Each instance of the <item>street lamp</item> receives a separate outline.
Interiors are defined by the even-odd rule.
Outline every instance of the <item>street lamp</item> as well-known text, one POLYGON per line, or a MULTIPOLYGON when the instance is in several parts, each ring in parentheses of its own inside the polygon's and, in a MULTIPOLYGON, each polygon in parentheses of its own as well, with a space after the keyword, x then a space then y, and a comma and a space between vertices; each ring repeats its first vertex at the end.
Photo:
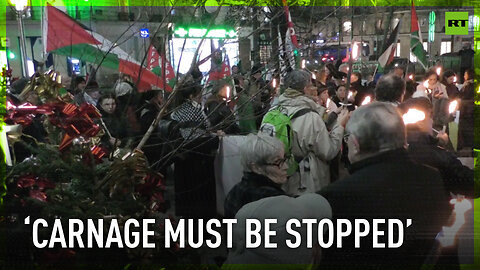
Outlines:
POLYGON ((20 38, 20 47, 22 66, 22 72, 23 76, 27 77, 28 75, 27 57, 26 54, 26 43, 24 30, 23 17, 28 7, 28 0, 10 0, 10 4, 14 6, 16 11, 19 26, 20 38))

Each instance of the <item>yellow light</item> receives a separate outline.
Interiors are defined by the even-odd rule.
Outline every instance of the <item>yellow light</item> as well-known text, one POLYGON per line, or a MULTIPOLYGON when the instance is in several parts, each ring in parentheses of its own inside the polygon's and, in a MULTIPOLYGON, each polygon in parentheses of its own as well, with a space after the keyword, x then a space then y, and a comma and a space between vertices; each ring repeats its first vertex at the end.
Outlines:
POLYGON ((411 80, 413 80, 413 74, 411 74, 407 77, 411 80))
POLYGON ((425 119, 425 113, 422 111, 415 109, 409 109, 403 116, 403 120, 405 125, 412 124, 414 124, 425 119))
POLYGON ((366 105, 370 103, 371 103, 371 97, 370 96, 366 96, 362 103, 360 104, 362 105, 366 105))

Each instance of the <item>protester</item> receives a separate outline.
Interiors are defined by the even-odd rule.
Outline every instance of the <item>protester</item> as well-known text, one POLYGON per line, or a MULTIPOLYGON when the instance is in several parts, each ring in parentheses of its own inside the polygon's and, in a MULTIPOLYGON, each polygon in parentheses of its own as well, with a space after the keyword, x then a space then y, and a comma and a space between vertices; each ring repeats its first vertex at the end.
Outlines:
POLYGON ((92 81, 88 83, 83 91, 77 92, 74 97, 74 102, 78 105, 80 105, 84 103, 88 103, 93 105, 96 106, 101 95, 100 92, 97 82, 92 81))
POLYGON ((450 120, 449 117, 448 107, 449 105, 448 98, 448 94, 444 85, 439 82, 439 77, 435 69, 431 69, 425 74, 426 82, 417 86, 417 90, 412 97, 428 97, 432 101, 433 107, 434 113, 433 111, 434 128, 438 129, 443 127, 447 125, 450 120))
MULTIPOLYGON (((374 219, 399 219, 405 222, 407 218, 412 219, 414 225, 404 230, 403 244, 397 248, 374 248, 372 244, 374 236, 369 235, 360 239, 359 248, 355 248, 354 233, 342 240, 342 248, 332 247, 325 251, 324 263, 341 264, 349 265, 366 264, 372 267, 383 264, 407 264, 417 268, 421 266, 434 245, 436 235, 446 223, 451 212, 451 208, 438 171, 426 166, 415 163, 409 157, 405 148, 407 144, 405 127, 401 116, 395 107, 390 104, 382 102, 374 102, 354 110, 347 125, 347 143, 349 147, 348 156, 352 164, 349 170, 351 175, 332 184, 320 192, 330 203, 334 220, 348 219, 353 223, 355 219, 365 219, 370 222, 374 219)), ((386 224, 382 223, 378 228, 386 233, 386 224)))
POLYGON ((175 209, 175 215, 193 218, 213 218, 216 214, 216 200, 214 163, 215 153, 218 147, 218 138, 209 136, 206 130, 208 126, 200 104, 201 94, 202 87, 190 77, 183 79, 178 87, 179 105, 171 114, 171 118, 179 123, 181 136, 170 143, 176 146, 168 156, 167 159, 173 155, 175 160, 174 169, 175 209))
POLYGON ((458 97, 459 95, 459 90, 455 84, 456 74, 451 70, 445 70, 442 77, 442 83, 446 88, 447 93, 450 100, 452 100, 458 97))
MULTIPOLYGON (((317 194, 305 194, 295 198, 287 196, 280 196, 270 197, 249 203, 240 209, 235 217, 237 222, 233 228, 233 247, 230 251, 226 262, 222 267, 222 269, 292 269, 296 270, 311 269, 321 261, 322 251, 317 243, 311 248, 307 248, 305 241, 310 236, 316 241, 318 234, 324 233, 318 231, 318 226, 313 225, 311 231, 307 233, 306 226, 294 229, 302 240, 302 244, 296 248, 291 248, 287 246, 287 240, 293 239, 287 230, 286 224, 289 220, 294 219, 300 220, 312 219, 317 221, 331 218, 332 213, 329 203, 321 196, 317 194), (246 219, 253 220, 258 220, 263 223, 268 219, 274 219, 278 221, 270 229, 275 231, 275 235, 271 236, 271 242, 277 243, 277 248, 266 248, 263 241, 259 248, 246 248, 246 239, 246 219)), ((262 237, 266 232, 263 225, 259 232, 262 237)))
POLYGON ((388 102, 396 106, 402 102, 405 94, 406 85, 404 80, 398 76, 394 74, 389 74, 381 77, 377 83, 375 90, 376 101, 388 102))
POLYGON ((328 167, 328 161, 334 158, 339 152, 343 134, 343 128, 348 118, 346 111, 343 111, 329 133, 321 116, 315 111, 316 103, 310 98, 305 95, 305 89, 311 85, 310 74, 302 70, 293 70, 287 77, 285 81, 287 88, 283 94, 279 97, 279 105, 285 109, 287 115, 293 115, 298 112, 305 109, 312 110, 292 120, 292 124, 293 136, 291 145, 292 147, 291 151, 295 158, 299 163, 299 168, 289 179, 284 188, 288 194, 296 195, 304 193, 317 191, 328 185, 330 181, 330 175, 328 167))
POLYGON ((267 86, 265 82, 262 77, 263 66, 259 64, 255 64, 251 69, 249 78, 244 80, 244 89, 248 94, 253 107, 255 112, 256 126, 259 128, 263 117, 269 108, 269 102, 268 104, 264 102, 267 99, 263 96, 266 96, 265 91, 267 92, 267 95, 269 95, 269 90, 265 87, 267 86))
POLYGON ((432 113, 433 107, 430 101, 426 98, 413 98, 400 105, 402 113, 406 113, 409 109, 416 109, 425 113, 425 119, 406 126, 407 130, 407 140, 409 145, 408 150, 411 158, 419 163, 431 166, 439 170, 443 180, 446 191, 471 197, 473 197, 475 189, 477 192, 476 197, 480 196, 479 181, 475 181, 473 171, 462 164, 454 154, 438 146, 438 138, 444 134, 438 134, 434 137, 434 132, 432 128, 432 113), (474 181, 477 186, 474 190, 474 181))
POLYGON ((403 79, 404 77, 405 71, 404 67, 400 66, 395 66, 392 71, 393 74, 403 79))
POLYGON ((263 198, 285 194, 281 187, 287 180, 287 167, 283 143, 276 138, 261 134, 257 135, 249 134, 240 149, 244 171, 242 181, 234 186, 227 195, 224 206, 226 218, 233 218, 240 208, 246 204, 263 198))
POLYGON ((75 95, 79 93, 84 90, 85 86, 86 86, 86 82, 84 77, 80 76, 76 77, 75 77, 73 81, 71 83, 71 88, 70 86, 71 92, 74 96, 75 95))
POLYGON ((127 145, 127 138, 129 129, 124 117, 121 117, 117 109, 117 101, 114 95, 110 94, 103 94, 98 101, 98 109, 102 115, 101 120, 101 125, 105 130, 105 134, 102 138, 102 140, 108 149, 113 150, 117 147, 123 147, 127 145))
POLYGON ((473 100, 474 98, 474 70, 472 69, 467 69, 464 74, 464 82, 461 87, 460 89, 460 93, 459 95, 462 100, 473 100))
POLYGON ((232 86, 226 82, 220 81, 214 83, 212 90, 212 95, 208 99, 205 104, 205 113, 213 131, 222 131, 228 134, 236 134, 240 133, 240 129, 236 123, 234 111, 230 108, 229 104, 232 100, 233 95, 234 95, 232 86))

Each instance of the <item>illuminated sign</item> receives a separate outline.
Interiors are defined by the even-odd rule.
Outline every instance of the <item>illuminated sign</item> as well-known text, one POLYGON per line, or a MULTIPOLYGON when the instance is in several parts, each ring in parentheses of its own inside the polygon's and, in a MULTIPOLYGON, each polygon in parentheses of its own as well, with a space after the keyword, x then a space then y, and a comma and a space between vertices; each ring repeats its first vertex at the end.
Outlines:
POLYGON ((209 30, 207 28, 185 27, 179 27, 174 29, 174 37, 181 38, 201 38, 206 37, 204 38, 221 39, 232 39, 237 38, 237 32, 233 29, 217 28, 213 28, 209 30))
POLYGON ((435 22, 436 16, 434 11, 431 11, 429 15, 429 22, 428 41, 430 42, 434 42, 435 34, 435 22))
POLYGON ((149 29, 147 28, 142 28, 144 29, 140 29, 140 36, 143 38, 148 38, 149 36, 149 29))

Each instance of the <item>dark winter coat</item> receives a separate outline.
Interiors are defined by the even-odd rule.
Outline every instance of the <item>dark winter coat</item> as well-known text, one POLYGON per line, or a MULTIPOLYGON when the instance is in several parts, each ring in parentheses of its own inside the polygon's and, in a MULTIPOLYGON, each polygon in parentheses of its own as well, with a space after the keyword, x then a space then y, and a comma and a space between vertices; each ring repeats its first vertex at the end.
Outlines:
MULTIPOLYGON (((385 152, 373 157, 362 160, 351 165, 350 171, 352 174, 344 179, 335 182, 319 192, 331 203, 333 220, 342 219, 349 219, 354 225, 354 219, 367 219, 372 225, 372 219, 399 219, 406 225, 406 219, 412 219, 412 225, 405 229, 404 241, 402 246, 398 248, 372 248, 372 234, 360 239, 360 248, 355 248, 353 232, 349 237, 343 238, 342 248, 336 248, 336 243, 330 248, 325 250, 325 255, 322 263, 331 264, 339 263, 349 265, 350 269, 353 264, 406 264, 420 266, 433 246, 435 237, 446 223, 451 211, 448 198, 444 189, 440 173, 435 169, 413 162, 404 148, 385 152)), ((379 229, 385 231, 379 242, 388 245, 387 238, 388 233, 386 224, 380 224, 379 229)), ((398 233, 395 233, 394 239, 398 239, 398 233)))
MULTIPOLYGON (((409 145, 408 150, 411 158, 417 162, 423 164, 436 168, 441 173, 445 188, 447 193, 460 194, 470 197, 474 197, 474 174, 473 170, 463 165, 454 154, 442 148, 437 146, 438 140, 427 133, 416 131, 409 131, 407 136, 409 145)), ((480 189, 477 188, 477 193, 480 192, 480 189)), ((480 196, 476 193, 475 197, 480 196)))
POLYGON ((236 213, 246 204, 264 198, 282 195, 285 195, 285 192, 281 189, 280 185, 276 184, 265 176, 256 174, 255 173, 245 172, 241 182, 237 184, 231 189, 226 198, 224 206, 226 218, 234 218, 236 213))

